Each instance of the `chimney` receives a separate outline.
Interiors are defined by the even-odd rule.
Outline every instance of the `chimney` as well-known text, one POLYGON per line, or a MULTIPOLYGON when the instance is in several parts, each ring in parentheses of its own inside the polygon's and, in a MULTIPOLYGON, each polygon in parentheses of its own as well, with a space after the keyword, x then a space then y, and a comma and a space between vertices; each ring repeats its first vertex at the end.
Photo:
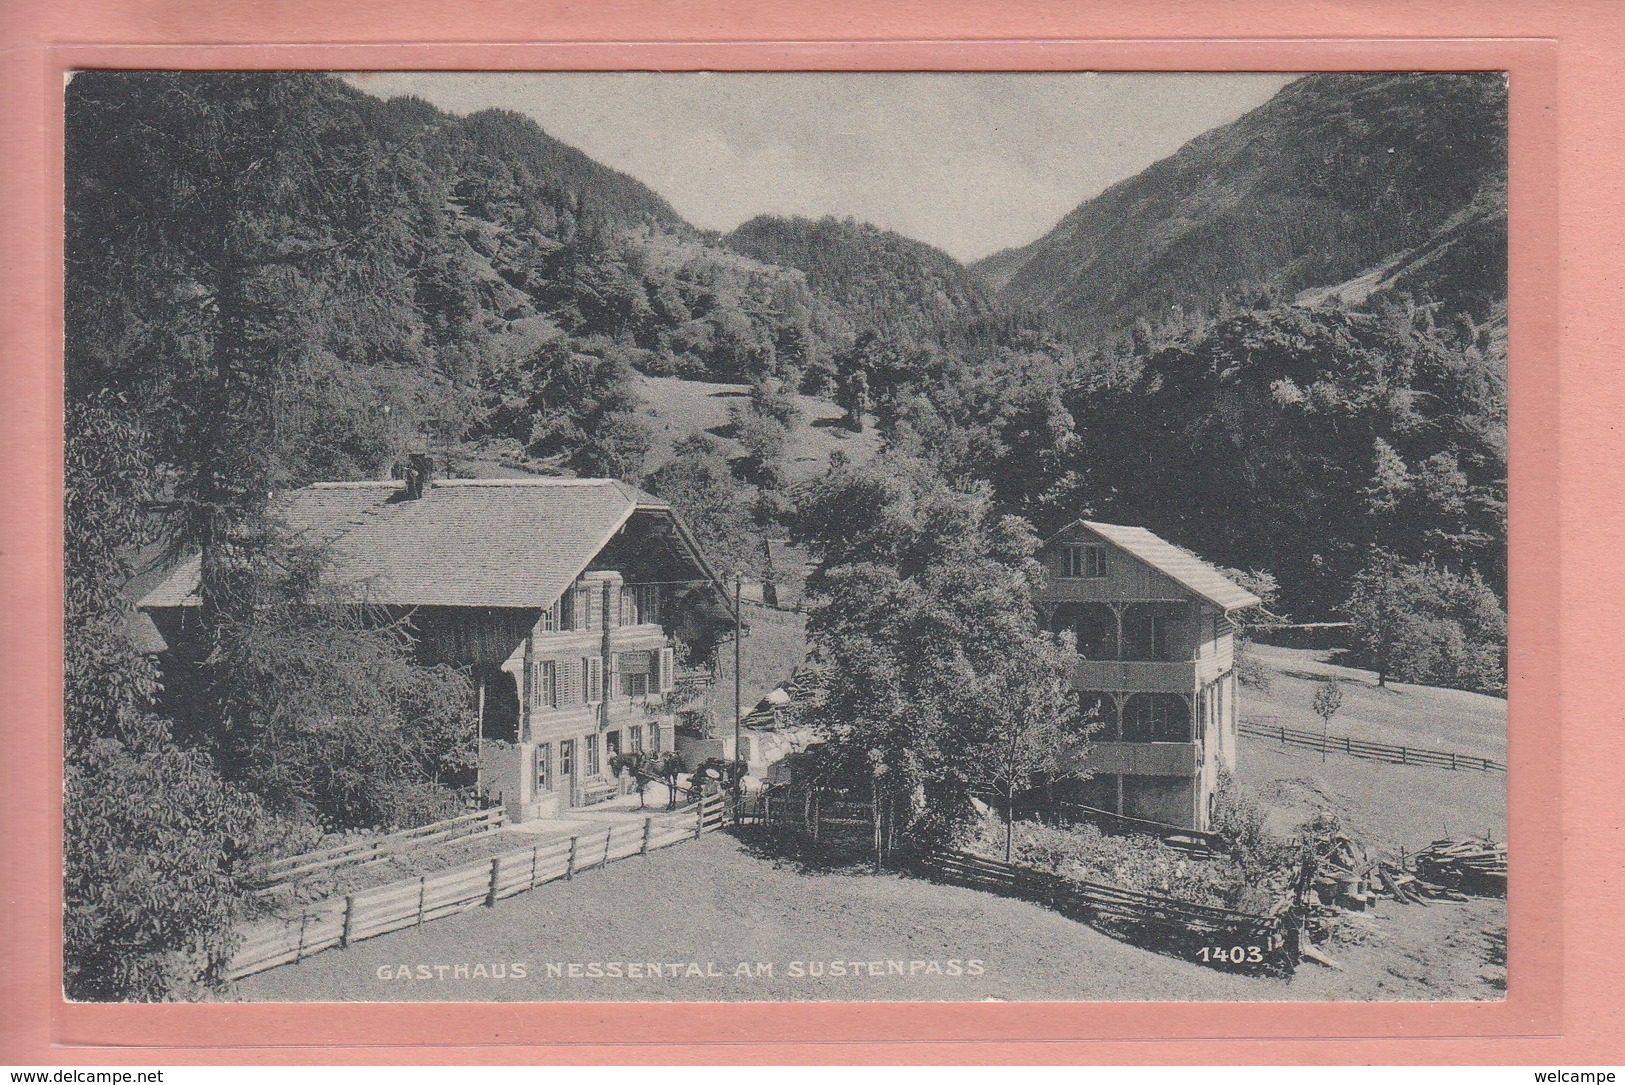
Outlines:
POLYGON ((405 482, 404 499, 409 500, 416 500, 422 497, 426 486, 432 477, 433 463, 431 456, 419 453, 409 455, 403 475, 405 482))

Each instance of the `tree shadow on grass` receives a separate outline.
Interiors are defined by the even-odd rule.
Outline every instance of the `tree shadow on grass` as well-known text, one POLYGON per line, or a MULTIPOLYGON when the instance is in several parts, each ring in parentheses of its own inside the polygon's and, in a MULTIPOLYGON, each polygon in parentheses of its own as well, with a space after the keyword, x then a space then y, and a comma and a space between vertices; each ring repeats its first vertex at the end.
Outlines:
POLYGON ((856 876, 874 874, 872 853, 846 847, 815 844, 795 834, 774 832, 761 825, 743 825, 731 828, 728 832, 738 840, 748 855, 772 863, 778 868, 809 876, 856 876))

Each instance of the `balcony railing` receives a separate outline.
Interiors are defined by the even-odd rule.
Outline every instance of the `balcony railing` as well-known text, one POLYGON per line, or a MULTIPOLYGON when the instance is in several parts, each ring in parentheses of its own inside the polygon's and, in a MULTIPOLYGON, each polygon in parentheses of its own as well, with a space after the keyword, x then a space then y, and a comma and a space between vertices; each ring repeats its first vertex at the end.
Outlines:
POLYGON ((1073 666, 1072 682, 1075 689, 1101 691, 1193 693, 1196 683, 1196 665, 1193 661, 1177 662, 1124 661, 1079 659, 1073 666))
POLYGON ((1190 777, 1198 773, 1202 763, 1202 745, 1194 742, 1097 742, 1091 742, 1085 763, 1086 767, 1097 773, 1148 776, 1190 777))

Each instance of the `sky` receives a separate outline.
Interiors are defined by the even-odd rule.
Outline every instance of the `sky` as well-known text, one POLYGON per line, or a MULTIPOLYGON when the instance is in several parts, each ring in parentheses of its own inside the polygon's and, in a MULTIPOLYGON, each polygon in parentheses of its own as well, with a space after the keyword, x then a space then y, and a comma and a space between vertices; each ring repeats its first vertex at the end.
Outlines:
POLYGON ((550 135, 647 184, 697 227, 726 231, 759 214, 853 217, 935 245, 965 263, 1037 239, 1082 201, 1177 150, 1183 143, 1260 105, 1295 76, 1274 73, 951 73, 418 73, 352 73, 351 83, 381 97, 412 94, 459 115, 497 106, 531 115, 550 135))

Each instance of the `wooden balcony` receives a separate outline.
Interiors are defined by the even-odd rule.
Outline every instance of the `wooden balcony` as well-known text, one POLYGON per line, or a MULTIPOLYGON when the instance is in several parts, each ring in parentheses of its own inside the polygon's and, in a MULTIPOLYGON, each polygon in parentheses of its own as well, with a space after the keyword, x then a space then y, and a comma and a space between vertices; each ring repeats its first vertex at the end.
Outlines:
POLYGON ((1097 773, 1142 776, 1192 777, 1199 773, 1202 765, 1202 748, 1199 742, 1100 742, 1091 743, 1085 766, 1097 773))
POLYGON ((1105 692, 1159 692, 1189 694, 1194 693, 1196 686, 1196 665, 1194 661, 1177 662, 1125 661, 1078 659, 1073 666, 1072 684, 1075 689, 1105 692))

